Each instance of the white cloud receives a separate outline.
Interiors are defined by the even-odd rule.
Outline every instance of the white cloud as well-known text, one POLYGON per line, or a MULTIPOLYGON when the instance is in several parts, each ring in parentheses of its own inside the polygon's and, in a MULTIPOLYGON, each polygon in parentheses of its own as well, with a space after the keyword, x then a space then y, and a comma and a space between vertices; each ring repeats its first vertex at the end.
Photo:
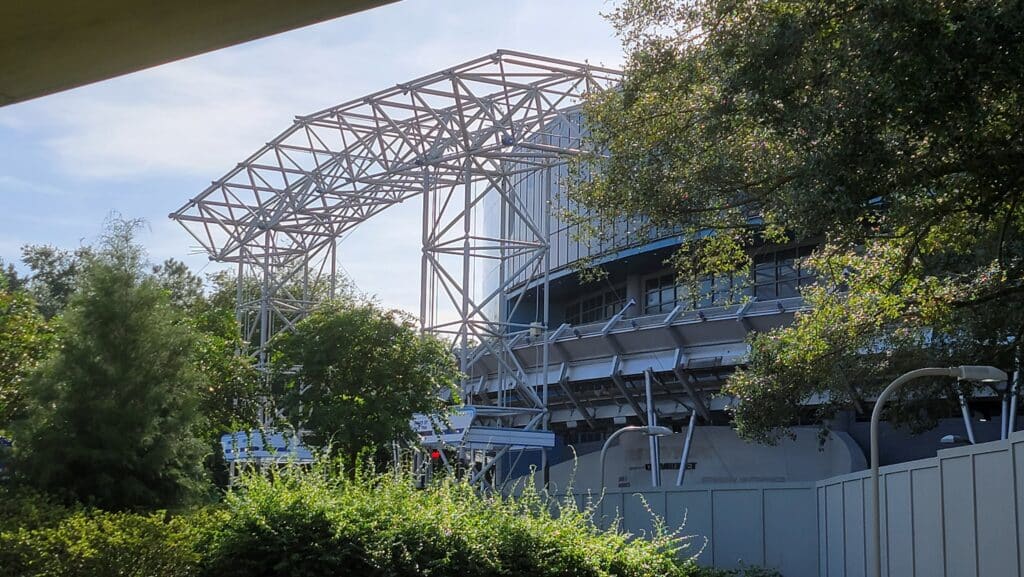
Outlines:
POLYGON ((450 0, 408 0, 394 5, 237 47, 163 66, 19 106, 28 115, 0 114, 0 125, 26 130, 34 129, 27 117, 35 114, 50 135, 45 140, 64 172, 77 178, 123 180, 155 174, 187 174, 215 178, 286 128, 296 114, 304 114, 503 48, 596 62, 621 59, 609 26, 596 14, 604 2, 583 1, 465 2, 450 0))
POLYGON ((63 197, 67 197, 74 193, 65 189, 44 182, 34 181, 30 181, 16 176, 0 174, 0 194, 15 195, 39 195, 58 198, 63 197))

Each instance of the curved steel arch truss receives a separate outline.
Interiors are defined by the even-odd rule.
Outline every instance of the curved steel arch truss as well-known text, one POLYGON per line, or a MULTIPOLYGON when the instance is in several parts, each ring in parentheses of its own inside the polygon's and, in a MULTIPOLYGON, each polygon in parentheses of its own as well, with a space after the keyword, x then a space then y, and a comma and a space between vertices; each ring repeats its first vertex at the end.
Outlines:
MULTIPOLYGON (((516 184, 529 175, 543 175, 549 199, 552 192, 551 171, 579 149, 579 114, 571 114, 588 92, 611 88, 621 81, 621 72, 603 67, 504 50, 294 120, 294 124, 170 216, 182 224, 212 260, 239 265, 239 315, 250 329, 249 339, 263 350, 275 331, 289 328, 320 296, 315 287, 332 286, 338 243, 351 229, 392 205, 420 195, 423 204, 420 320, 423 330, 451 338, 466 370, 483 354, 492 354, 517 392, 518 402, 536 413, 533 425, 542 425, 545 394, 527 376, 509 347, 510 333, 525 327, 508 323, 511 314, 505 298, 512 286, 544 281, 549 272, 550 215, 528 211, 516 193, 516 184), (567 139, 563 130, 557 139, 545 132, 555 123, 578 125, 567 139), (244 278, 258 278, 259 294, 248 295, 244 278)), ((534 331, 548 329, 546 313, 534 331)))

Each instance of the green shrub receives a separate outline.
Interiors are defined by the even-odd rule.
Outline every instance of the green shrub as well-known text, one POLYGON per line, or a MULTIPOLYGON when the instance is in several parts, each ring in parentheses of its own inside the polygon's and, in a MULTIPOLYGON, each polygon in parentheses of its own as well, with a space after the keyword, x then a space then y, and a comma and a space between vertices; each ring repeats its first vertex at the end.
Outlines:
POLYGON ((181 515, 122 513, 63 507, 34 492, 5 490, 0 501, 0 577, 253 577, 284 575, 291 577, 328 577, 342 575, 386 577, 771 577, 750 568, 744 573, 717 572, 696 567, 688 556, 687 542, 657 523, 651 539, 640 539, 617 530, 600 530, 593 521, 593 509, 578 509, 573 502, 558 502, 536 492, 529 483, 516 498, 482 494, 463 482, 445 481, 417 491, 408 477, 345 472, 324 465, 311 471, 285 466, 266 477, 247 475, 221 506, 196 509, 181 515))
POLYGON ((186 516, 167 519, 165 514, 158 513, 147 515, 78 510, 50 525, 12 529, 0 532, 0 577, 190 577, 195 575, 204 550, 203 541, 208 539, 211 528, 223 521, 223 513, 201 510, 186 516))
POLYGON ((578 577, 688 577, 696 573, 693 563, 678 556, 686 546, 675 536, 663 533, 647 541, 620 532, 599 530, 592 522, 591 512, 551 501, 528 490, 515 499, 479 495, 471 486, 457 482, 440 483, 427 490, 416 490, 408 479, 386 475, 355 475, 355 479, 323 470, 306 473, 284 469, 272 478, 248 477, 227 500, 231 518, 213 539, 202 575, 238 577, 283 574, 301 576, 353 575, 427 577, 483 576, 578 577))
POLYGON ((0 485, 0 533, 20 529, 32 529, 54 525, 73 511, 47 495, 23 486, 11 485, 0 485))

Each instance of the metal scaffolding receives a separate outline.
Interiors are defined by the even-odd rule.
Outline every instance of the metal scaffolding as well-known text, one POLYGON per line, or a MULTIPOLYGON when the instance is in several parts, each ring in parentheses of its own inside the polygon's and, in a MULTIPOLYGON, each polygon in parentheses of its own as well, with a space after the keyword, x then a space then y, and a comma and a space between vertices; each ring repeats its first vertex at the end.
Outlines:
MULTIPOLYGON (((528 210, 516 187, 527 177, 540 175, 547 203, 553 194, 552 169, 580 150, 580 114, 572 114, 587 93, 617 86, 622 73, 603 67, 503 50, 295 120, 294 124, 170 216, 182 224, 214 261, 238 264, 238 315, 266 368, 266 345, 277 331, 288 329, 321 298, 335 294, 337 245, 353 228, 392 205, 420 196, 423 205, 420 323, 424 331, 450 339, 466 374, 485 355, 498 364, 500 377, 514 393, 496 402, 530 416, 526 428, 545 428, 547 381, 527 374, 509 344, 526 329, 535 337, 547 359, 551 220, 550 210, 528 210), (520 290, 518 299, 508 298, 514 288, 534 287, 536 319, 525 323, 511 322, 526 291, 520 290), (555 125, 577 124, 573 139, 546 133, 555 125)), ((511 420, 504 412, 497 412, 496 424, 511 420)), ((475 401, 467 385, 466 403, 475 401)))

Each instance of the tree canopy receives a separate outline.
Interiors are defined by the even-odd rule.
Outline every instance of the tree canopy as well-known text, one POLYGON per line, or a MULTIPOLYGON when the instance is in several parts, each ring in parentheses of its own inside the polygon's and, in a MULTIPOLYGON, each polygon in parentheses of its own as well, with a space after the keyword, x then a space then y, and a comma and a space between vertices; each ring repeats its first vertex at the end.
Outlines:
POLYGON ((199 409, 199 394, 204 381, 194 362, 196 339, 182 312, 170 304, 168 295, 146 271, 143 253, 133 239, 136 223, 113 220, 100 249, 88 259, 62 318, 59 347, 26 382, 26 415, 14 424, 17 474, 38 488, 111 509, 177 504, 201 487, 203 456, 208 448, 197 436, 202 419, 199 409))
POLYGON ((23 406, 22 402, 24 381, 36 367, 51 351, 54 341, 51 324, 46 322, 38 311, 32 298, 25 292, 6 288, 5 284, 0 278, 0 429, 4 431, 23 406))
POLYGON ((400 312, 383 310, 370 303, 338 301, 327 303, 297 324, 294 331, 280 333, 271 344, 273 365, 278 372, 276 379, 281 391, 280 401, 293 424, 311 430, 314 443, 331 443, 342 451, 355 452, 365 447, 377 448, 396 439, 408 438, 411 433, 409 423, 411 414, 437 412, 445 407, 441 395, 446 390, 455 398, 455 385, 460 375, 453 357, 445 344, 435 338, 419 334, 412 321, 400 312))
MULTIPOLYGON (((813 397, 830 399, 814 416, 819 420, 874 393, 893 374, 930 363, 993 363, 1012 368, 1024 329, 1024 131, 1024 12, 1018 2, 901 0, 897 1, 625 0, 609 16, 624 42, 628 59, 621 88, 592 95, 584 107, 598 153, 581 160, 569 195, 593 217, 633 219, 639 228, 676 228, 685 240, 672 260, 684 283, 706 273, 731 273, 750 269, 750 255, 759 245, 811 240, 818 248, 808 261, 819 281, 802 292, 810 308, 787 328, 753 337, 749 367, 732 375, 725 390, 736 398, 735 413, 741 435, 769 441, 802 416, 801 404, 813 397)), ((919 398, 932 399, 951 384, 938 383, 919 398)), ((905 404, 903 414, 920 414, 905 404)))

